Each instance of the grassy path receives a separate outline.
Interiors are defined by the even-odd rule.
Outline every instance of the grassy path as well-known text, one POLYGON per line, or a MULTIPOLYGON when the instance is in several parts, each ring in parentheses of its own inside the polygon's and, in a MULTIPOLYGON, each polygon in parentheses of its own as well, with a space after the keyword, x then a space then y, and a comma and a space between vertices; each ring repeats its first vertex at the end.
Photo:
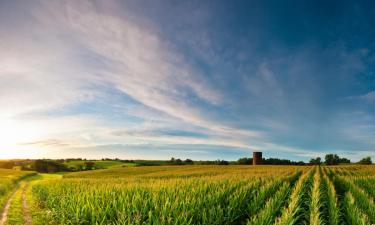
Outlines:
POLYGON ((31 189, 34 184, 40 181, 48 179, 58 179, 62 177, 61 175, 41 174, 29 177, 21 181, 20 182, 10 195, 2 212, 0 221, 0 225, 25 225, 42 224, 46 224, 47 220, 45 216, 41 216, 44 212, 39 209, 36 203, 32 198, 31 189))
POLYGON ((10 206, 13 199, 16 193, 16 191, 14 191, 10 196, 5 205, 1 214, 1 216, 0 225, 5 225, 7 223, 9 211, 10 206))
POLYGON ((32 225, 32 220, 29 208, 27 202, 26 194, 28 189, 30 185, 28 184, 26 184, 23 189, 22 194, 22 204, 24 219, 25 224, 28 225, 32 225))

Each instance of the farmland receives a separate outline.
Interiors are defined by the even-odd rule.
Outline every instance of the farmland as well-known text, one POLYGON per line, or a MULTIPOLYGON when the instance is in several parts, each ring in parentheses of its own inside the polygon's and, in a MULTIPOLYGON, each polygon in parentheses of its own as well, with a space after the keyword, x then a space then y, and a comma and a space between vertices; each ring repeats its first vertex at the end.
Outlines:
MULTIPOLYGON (((129 167, 71 173, 60 176, 38 176, 43 178, 22 182, 21 188, 26 192, 32 224, 197 224, 343 224, 375 224, 375 171, 373 166, 350 165, 329 167, 325 166, 213 166, 169 166, 147 167, 129 167)), ((8 181, 1 179, 2 185, 13 183, 26 174, 13 171, 8 181)), ((17 200, 19 203, 22 196, 17 191, 10 208, 10 215, 17 214, 17 200)), ((19 220, 8 220, 6 224, 26 224, 25 219, 19 220)))
POLYGON ((0 207, 4 205, 7 198, 12 189, 16 186, 19 180, 26 177, 35 174, 31 172, 24 172, 12 170, 0 169, 0 207))
POLYGON ((8 209, 4 206, 8 205, 9 199, 13 198, 14 193, 13 189, 14 190, 18 184, 20 180, 27 178, 27 177, 35 175, 35 173, 31 172, 23 172, 14 170, 0 169, 0 207, 1 211, 0 218, 0 224, 2 225, 3 223, 3 217, 5 217, 8 212, 8 209))

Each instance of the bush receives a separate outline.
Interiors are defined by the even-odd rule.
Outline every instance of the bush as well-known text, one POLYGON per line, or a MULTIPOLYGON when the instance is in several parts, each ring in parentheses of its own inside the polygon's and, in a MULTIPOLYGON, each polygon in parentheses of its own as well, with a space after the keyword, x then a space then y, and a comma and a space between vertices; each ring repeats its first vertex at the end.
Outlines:
POLYGON ((371 157, 366 157, 362 159, 357 163, 367 165, 372 164, 372 162, 371 157))
POLYGON ((244 158, 241 158, 237 160, 237 164, 242 165, 251 165, 253 160, 252 158, 242 157, 244 158))

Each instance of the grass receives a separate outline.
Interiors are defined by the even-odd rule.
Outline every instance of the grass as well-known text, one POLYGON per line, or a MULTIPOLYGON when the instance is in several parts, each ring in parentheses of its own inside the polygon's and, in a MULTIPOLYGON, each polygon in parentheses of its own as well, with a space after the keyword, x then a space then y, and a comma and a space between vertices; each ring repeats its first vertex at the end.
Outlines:
POLYGON ((20 188, 16 191, 14 196, 11 202, 10 208, 9 208, 7 224, 16 225, 22 225, 25 223, 23 213, 22 200, 22 196, 23 190, 25 183, 23 183, 20 188))
POLYGON ((73 168, 78 169, 85 168, 85 162, 93 162, 94 164, 94 168, 97 169, 105 169, 119 167, 134 166, 137 164, 135 163, 126 163, 118 161, 110 160, 92 160, 94 161, 86 160, 88 161, 80 160, 73 160, 63 163, 69 168, 73 168))
POLYGON ((14 189, 17 184, 20 180, 25 178, 29 176, 36 174, 32 172, 27 172, 14 170, 4 169, 0 169, 0 212, 1 212, 4 205, 8 199, 12 190, 14 189))

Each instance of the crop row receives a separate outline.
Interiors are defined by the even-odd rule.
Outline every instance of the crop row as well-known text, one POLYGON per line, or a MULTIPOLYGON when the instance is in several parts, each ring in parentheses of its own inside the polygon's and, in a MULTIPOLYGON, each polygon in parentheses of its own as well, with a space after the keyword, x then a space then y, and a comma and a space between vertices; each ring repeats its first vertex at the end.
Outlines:
POLYGON ((333 225, 344 224, 368 224, 375 223, 375 206, 374 202, 375 194, 374 186, 375 182, 375 174, 372 167, 355 166, 351 167, 275 167, 271 166, 255 167, 208 167, 187 166, 179 167, 138 168, 105 170, 67 175, 64 179, 41 182, 33 187, 33 192, 41 208, 47 211, 54 223, 59 224, 238 224, 257 225, 329 224, 333 225))
MULTIPOLYGON (((268 203, 272 196, 277 195, 289 188, 301 176, 301 169, 290 168, 270 173, 263 169, 260 173, 244 174, 242 170, 232 171, 228 174, 181 177, 181 172, 177 178, 174 170, 169 176, 159 173, 147 178, 129 177, 120 179, 110 178, 96 179, 98 175, 91 178, 70 178, 40 183, 32 188, 40 202, 41 206, 49 210, 52 215, 54 221, 60 224, 238 224, 245 223, 268 203)), ((197 172, 193 167, 194 174, 205 173, 208 172, 200 167, 197 172)), ((217 172, 222 173, 217 168, 217 172)))

